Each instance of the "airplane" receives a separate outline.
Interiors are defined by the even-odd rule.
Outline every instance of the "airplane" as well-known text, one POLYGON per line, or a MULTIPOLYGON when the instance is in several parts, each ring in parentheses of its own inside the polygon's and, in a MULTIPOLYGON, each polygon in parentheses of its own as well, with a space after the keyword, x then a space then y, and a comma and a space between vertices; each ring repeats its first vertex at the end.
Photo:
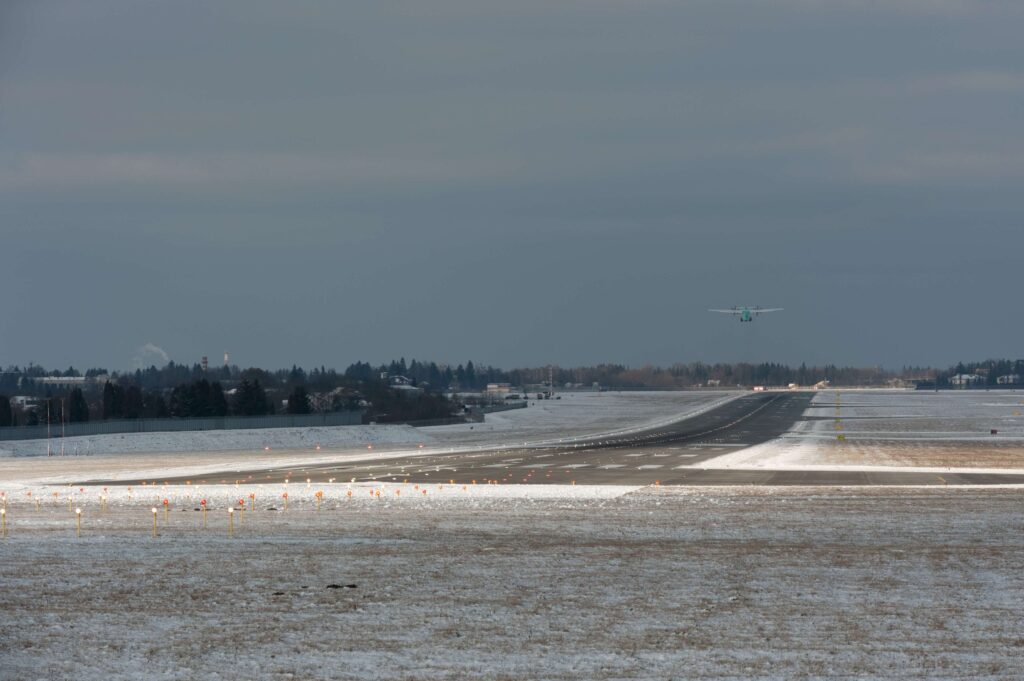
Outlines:
POLYGON ((752 322, 754 317, 763 313, 780 311, 784 308, 763 308, 759 306, 750 307, 740 306, 728 309, 711 309, 708 311, 713 312, 729 314, 739 317, 739 322, 752 322))

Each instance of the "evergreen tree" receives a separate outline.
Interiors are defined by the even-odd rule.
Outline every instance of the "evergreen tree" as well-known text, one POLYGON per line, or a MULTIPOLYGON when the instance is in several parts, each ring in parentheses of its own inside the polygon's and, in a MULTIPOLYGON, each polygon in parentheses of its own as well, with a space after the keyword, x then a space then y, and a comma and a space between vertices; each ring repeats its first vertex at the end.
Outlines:
POLYGON ((178 386, 172 390, 168 404, 168 408, 170 416, 176 418, 185 418, 191 415, 192 409, 191 396, 187 386, 178 386))
POLYGON ((104 386, 102 400, 101 416, 103 420, 123 418, 123 407, 124 389, 117 385, 107 381, 104 386))
POLYGON ((122 403, 122 418, 129 419, 137 419, 142 417, 144 405, 143 395, 141 389, 136 385, 131 385, 125 390, 122 403))
POLYGON ((311 413, 311 408, 308 395, 304 386, 298 385, 293 390, 289 396, 288 400, 287 411, 290 414, 307 414, 311 413))
POLYGON ((89 408, 81 389, 76 387, 72 390, 68 399, 68 422, 85 422, 89 421, 89 408))
POLYGON ((113 394, 113 386, 109 381, 105 382, 102 394, 101 411, 101 420, 107 420, 112 418, 112 407, 114 399, 113 394))
POLYGON ((210 382, 204 378, 188 384, 177 386, 172 390, 169 410, 172 416, 182 418, 222 417, 228 414, 228 405, 221 386, 219 382, 210 382))
POLYGON ((216 417, 225 417, 228 413, 228 404, 224 392, 220 383, 216 381, 210 384, 209 391, 209 395, 210 415, 216 417))
POLYGON ((205 379, 201 379, 192 383, 188 388, 190 394, 192 406, 192 410, 189 415, 195 417, 207 417, 212 414, 211 395, 211 387, 209 382, 205 379))
POLYGON ((234 410, 236 414, 249 416, 254 415, 265 415, 272 412, 267 400, 265 391, 258 380, 249 381, 248 379, 243 379, 240 385, 235 399, 234 410))
POLYGON ((166 403, 162 395, 156 391, 151 391, 144 394, 143 407, 143 413, 146 418, 168 418, 170 414, 166 403))
POLYGON ((5 395, 0 395, 0 427, 8 427, 13 425, 14 418, 9 398, 5 395))

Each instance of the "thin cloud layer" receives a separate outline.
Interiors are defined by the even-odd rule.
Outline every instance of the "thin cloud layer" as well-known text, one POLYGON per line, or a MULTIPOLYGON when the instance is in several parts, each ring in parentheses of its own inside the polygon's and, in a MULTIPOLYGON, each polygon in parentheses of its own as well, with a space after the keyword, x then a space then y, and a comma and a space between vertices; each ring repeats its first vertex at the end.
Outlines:
POLYGON ((1012 341, 1024 331, 1009 281, 1024 252, 1019 185, 1023 180, 1021 3, 907 0, 896 2, 664 2, 660 1, 331 3, 317 0, 138 3, 121 0, 40 3, 15 0, 0 7, 0 281, 8 309, 0 317, 0 362, 126 366, 149 336, 182 362, 228 350, 243 364, 335 363, 409 356, 506 365, 614 361, 763 360, 884 364, 935 363, 1018 352, 1012 341), (741 329, 707 317, 704 309, 736 304, 782 305, 786 315, 741 329), (967 312, 977 324, 951 324, 955 312, 967 312))

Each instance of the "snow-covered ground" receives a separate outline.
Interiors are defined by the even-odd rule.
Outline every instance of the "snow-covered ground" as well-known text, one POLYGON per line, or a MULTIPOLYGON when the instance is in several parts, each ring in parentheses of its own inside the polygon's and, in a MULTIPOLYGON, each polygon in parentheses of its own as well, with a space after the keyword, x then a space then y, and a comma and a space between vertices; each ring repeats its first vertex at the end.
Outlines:
POLYGON ((428 443, 469 446, 506 444, 511 441, 534 443, 647 428, 689 416, 721 404, 742 394, 735 391, 715 392, 649 392, 563 393, 558 400, 532 401, 530 407, 487 415, 484 423, 419 428, 385 425, 145 433, 98 435, 46 440, 0 441, 0 456, 42 456, 53 453, 69 456, 187 452, 290 450, 339 449, 370 445, 383 446, 428 443))
POLYGON ((822 470, 890 470, 894 467, 920 471, 973 471, 1024 472, 1024 393, 1001 391, 928 392, 924 391, 824 391, 815 395, 803 421, 782 437, 771 442, 724 455, 701 465, 706 468, 742 468, 822 470))
POLYGON ((565 393, 562 399, 535 402, 528 408, 487 415, 485 423, 423 428, 404 426, 345 426, 330 428, 309 428, 102 435, 67 439, 64 449, 68 456, 46 456, 46 441, 0 442, 0 470, 0 485, 7 482, 62 482, 86 479, 160 478, 256 467, 280 467, 368 459, 378 454, 391 456, 484 447, 502 447, 511 444, 555 442, 599 434, 621 433, 655 426, 699 413, 743 394, 724 392, 565 393))
POLYGON ((65 500, 44 501, 39 509, 24 495, 9 503, 0 604, 0 677, 16 679, 591 679, 798 679, 843 678, 1019 679, 1024 665, 1024 529, 1020 515, 1020 490, 853 488, 645 488, 638 490, 532 486, 527 496, 510 486, 463 493, 460 489, 377 498, 358 485, 359 495, 332 497, 317 513, 310 493, 297 491, 288 511, 269 511, 267 498, 235 521, 233 538, 222 506, 210 512, 206 530, 200 513, 178 496, 168 518, 158 512, 159 536, 153 539, 150 499, 118 500, 102 510, 95 489, 76 501, 84 508, 80 540, 65 500))
POLYGON ((259 451, 269 448, 273 450, 314 450, 318 446, 325 448, 361 447, 368 445, 403 445, 416 444, 431 440, 430 435, 406 425, 356 425, 351 426, 228 430, 133 433, 67 437, 62 444, 60 437, 48 440, 0 441, 0 456, 45 456, 49 453, 53 455, 78 456, 186 452, 259 451))
POLYGON ((841 419, 846 440, 869 439, 896 441, 902 440, 951 441, 993 441, 1024 444, 1024 393, 1004 391, 872 391, 826 391, 816 394, 806 415, 819 418, 801 437, 834 440, 837 432, 834 427, 836 418, 841 419), (998 431, 997 437, 989 433, 993 428, 998 431))
MULTIPOLYGON (((727 679, 895 678, 1018 679, 1024 663, 1022 488, 859 487, 855 488, 663 487, 369 483, 163 485, 75 487, 56 482, 86 478, 172 474, 362 458, 377 454, 540 442, 648 427, 735 396, 690 393, 576 394, 524 410, 490 416, 484 427, 356 429, 332 442, 325 433, 280 433, 272 446, 251 430, 243 450, 219 451, 207 441, 105 442, 88 456, 0 458, 8 537, 0 540, 0 678, 35 679, 522 679, 720 678, 727 679), (76 538, 75 508, 82 509, 80 538, 76 538)), ((779 440, 700 465, 732 465, 727 458, 747 455, 744 465, 858 466, 852 446, 871 447, 874 458, 899 466, 888 452, 909 442, 879 433, 918 433, 912 444, 928 451, 950 446, 985 449, 991 419, 1010 439, 1000 447, 1019 452, 1015 407, 1006 395, 939 395, 935 402, 915 393, 842 393, 837 431, 835 393, 818 394, 808 413, 828 418, 804 423, 779 440)))
POLYGON ((665 424, 702 412, 743 395, 740 391, 703 392, 569 392, 560 394, 560 400, 531 401, 529 408, 489 414, 483 424, 462 424, 421 429, 442 442, 453 445, 533 444, 564 441, 597 434, 619 434, 665 424))
MULTIPOLYGON (((565 393, 560 400, 534 401, 529 408, 488 415, 486 423, 424 428, 401 426, 357 426, 325 428, 112 435, 68 439, 64 450, 81 456, 45 457, 45 441, 0 443, 12 456, 0 456, 0 486, 6 482, 58 483, 89 478, 122 479, 145 477, 160 478, 259 467, 281 467, 361 460, 374 457, 570 441, 583 437, 640 430, 699 413, 743 394, 736 392, 610 392, 606 393, 565 393)), ((1007 392, 824 391, 816 394, 805 418, 781 438, 694 465, 704 468, 747 468, 781 470, 857 470, 974 471, 1024 472, 1024 394, 1007 392)))

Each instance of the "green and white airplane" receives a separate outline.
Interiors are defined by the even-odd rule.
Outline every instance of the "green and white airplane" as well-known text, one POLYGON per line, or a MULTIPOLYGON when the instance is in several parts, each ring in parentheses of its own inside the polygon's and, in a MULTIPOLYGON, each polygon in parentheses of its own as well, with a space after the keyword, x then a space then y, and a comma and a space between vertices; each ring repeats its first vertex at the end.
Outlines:
POLYGON ((734 315, 738 317, 740 322, 752 322, 754 317, 763 313, 782 311, 784 308, 763 308, 759 306, 750 307, 740 306, 728 309, 710 309, 709 312, 714 312, 734 315))

